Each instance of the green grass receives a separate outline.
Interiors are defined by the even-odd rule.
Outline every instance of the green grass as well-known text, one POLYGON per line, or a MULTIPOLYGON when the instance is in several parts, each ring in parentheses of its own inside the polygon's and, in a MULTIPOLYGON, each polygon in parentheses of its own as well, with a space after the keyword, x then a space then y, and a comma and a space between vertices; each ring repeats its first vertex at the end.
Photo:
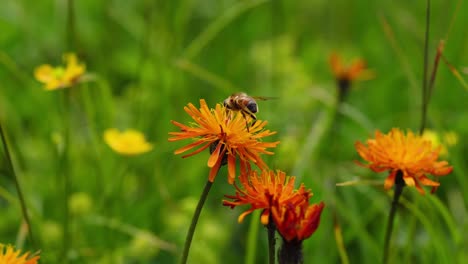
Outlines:
MULTIPOLYGON (((234 92, 243 91, 253 95, 272 96, 280 99, 260 103, 259 119, 269 121, 268 128, 278 132, 271 140, 281 140, 273 156, 265 158, 269 165, 295 175, 314 192, 313 202, 324 201, 326 205, 318 231, 304 243, 305 263, 341 263, 333 232, 333 221, 335 214, 342 230, 344 246, 350 263, 378 263, 381 259, 384 235, 392 194, 382 189, 385 174, 375 174, 354 164, 358 158, 353 142, 366 140, 376 128, 387 133, 392 126, 417 131, 420 125, 421 111, 425 2, 327 1, 254 1, 146 1, 74 1, 74 23, 68 24, 67 1, 34 1, 18 0, 4 2, 0 11, 0 120, 6 133, 15 169, 25 198, 38 248, 32 246, 22 232, 22 214, 14 183, 10 178, 5 150, 0 147, 0 243, 9 243, 32 251, 41 250, 41 263, 63 263, 64 171, 68 173, 70 184, 69 250, 67 259, 71 263, 177 263, 195 206, 208 176, 207 152, 183 160, 172 152, 188 142, 167 142, 168 132, 176 131, 170 120, 186 123, 190 120, 183 108, 189 101, 197 105, 201 97, 212 107, 234 92), (71 46, 96 79, 71 89, 48 92, 33 77, 34 68, 44 63, 59 64, 61 57, 71 46), (337 111, 334 106, 335 82, 329 68, 328 57, 333 50, 348 58, 363 57, 376 75, 374 79, 355 83, 345 105, 337 111), (154 151, 130 158, 118 156, 103 142, 102 132, 110 127, 139 129, 154 145, 154 151), (381 185, 362 184, 337 188, 336 183, 357 178, 381 181, 381 185), (67 128, 69 129, 68 162, 62 160, 67 128), (63 97, 67 92, 71 99, 63 106, 63 97), (389 25, 386 32, 383 20, 389 25)), ((468 261, 468 166, 467 158, 468 112, 468 92, 441 61, 428 114, 427 127, 437 131, 455 131, 460 139, 447 158, 454 167, 453 173, 441 179, 441 186, 435 195, 420 196, 414 188, 405 188, 397 214, 391 246, 390 260, 396 263, 464 263, 468 261)), ((258 236, 252 238, 250 216, 240 225, 236 220, 242 209, 231 210, 221 205, 222 195, 235 193, 233 187, 227 183, 227 169, 222 167, 200 217, 188 263, 243 263, 246 254, 257 263, 266 263, 268 255, 266 229, 259 225, 258 236), (252 241, 256 242, 256 252, 251 252, 252 241)), ((429 44, 430 68, 440 39, 446 39, 444 55, 467 80, 468 40, 466 32, 468 3, 463 0, 448 36, 450 23, 458 1, 433 1, 429 44)))

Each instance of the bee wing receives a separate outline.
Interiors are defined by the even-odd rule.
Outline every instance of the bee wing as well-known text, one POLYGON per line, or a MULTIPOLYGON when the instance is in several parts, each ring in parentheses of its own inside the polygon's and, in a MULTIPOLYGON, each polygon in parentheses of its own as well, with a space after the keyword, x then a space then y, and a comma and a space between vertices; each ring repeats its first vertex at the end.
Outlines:
POLYGON ((260 96, 250 96, 256 100, 264 101, 269 100, 278 99, 278 97, 274 97, 260 96))

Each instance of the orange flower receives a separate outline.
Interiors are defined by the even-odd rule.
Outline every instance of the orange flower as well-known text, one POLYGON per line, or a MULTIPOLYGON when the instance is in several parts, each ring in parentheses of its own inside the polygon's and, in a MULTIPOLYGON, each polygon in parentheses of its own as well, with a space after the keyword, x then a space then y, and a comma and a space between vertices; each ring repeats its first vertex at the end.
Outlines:
POLYGON ((258 209, 263 209, 261 217, 261 222, 264 226, 268 224, 271 211, 274 207, 280 208, 285 205, 290 206, 299 206, 304 203, 307 203, 308 199, 311 195, 310 190, 306 190, 302 183, 298 190, 294 190, 295 177, 291 176, 287 177, 285 173, 279 170, 276 172, 268 170, 263 170, 259 176, 257 171, 252 171, 248 174, 244 173, 240 175, 239 179, 242 184, 244 189, 242 189, 235 185, 237 190, 235 196, 226 195, 225 197, 234 201, 223 200, 223 205, 233 208, 236 206, 250 204, 251 208, 240 215, 237 221, 242 222, 245 216, 258 209))
POLYGON ((314 233, 319 226, 321 213, 324 207, 324 203, 315 204, 309 205, 307 198, 306 202, 296 205, 290 203, 280 207, 274 207, 272 210, 272 215, 278 231, 285 240, 290 241, 294 240, 301 241, 306 239, 314 233))
POLYGON ((338 93, 338 99, 341 103, 347 95, 350 87, 353 81, 358 80, 367 80, 373 78, 374 74, 371 70, 367 69, 366 70, 365 61, 361 59, 356 59, 347 67, 344 66, 340 57, 336 53, 332 53, 330 57, 330 64, 332 72, 335 78, 337 83, 338 93))
POLYGON ((29 258, 30 254, 31 253, 27 252, 22 255, 20 250, 16 250, 10 245, 6 246, 0 243, 0 264, 37 264, 38 259, 39 261, 40 256, 34 254, 30 257, 29 258))
POLYGON ((437 187, 440 183, 430 180, 425 174, 431 174, 435 176, 442 176, 451 173, 453 168, 449 166, 447 161, 437 161, 439 156, 440 148, 433 149, 431 141, 414 134, 410 130, 406 136, 398 128, 393 128, 386 136, 379 131, 375 131, 375 139, 369 139, 366 146, 360 142, 356 142, 355 146, 357 151, 362 158, 370 163, 368 164, 359 164, 371 169, 375 172, 389 171, 390 173, 386 180, 384 185, 385 189, 391 188, 395 183, 396 175, 400 172, 406 185, 416 187, 421 194, 425 194, 421 185, 437 187))
POLYGON ((330 57, 330 65, 333 73, 336 79, 343 82, 345 81, 350 82, 364 77, 367 75, 364 75, 366 66, 365 65, 365 61, 361 59, 356 59, 347 67, 344 66, 340 57, 336 53, 332 53, 330 57))
POLYGON ((262 138, 277 133, 263 129, 268 122, 258 120, 249 126, 247 131, 245 118, 238 112, 233 113, 220 104, 216 105, 215 109, 209 109, 205 101, 206 100, 200 99, 200 110, 190 103, 183 109, 196 121, 188 126, 175 121, 170 121, 182 130, 179 132, 170 132, 171 137, 168 141, 176 141, 186 139, 192 139, 196 141, 175 151, 175 154, 180 154, 197 147, 200 147, 193 152, 183 156, 183 158, 197 154, 210 147, 211 154, 208 160, 208 167, 210 167, 209 181, 213 182, 218 171, 221 165, 227 162, 228 168, 228 180, 231 185, 234 181, 236 173, 236 159, 239 157, 241 168, 248 168, 251 161, 260 168, 268 168, 260 156, 262 154, 274 154, 266 149, 274 147, 280 142, 261 142, 262 138))

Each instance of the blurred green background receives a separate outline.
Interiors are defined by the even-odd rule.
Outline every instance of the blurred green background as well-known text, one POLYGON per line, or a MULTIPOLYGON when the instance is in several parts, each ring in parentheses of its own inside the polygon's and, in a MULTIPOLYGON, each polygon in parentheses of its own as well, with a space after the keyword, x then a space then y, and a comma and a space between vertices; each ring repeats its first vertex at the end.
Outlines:
MULTIPOLYGON (((6 132, 15 168, 26 199, 39 249, 24 240, 24 228, 15 186, 8 172, 4 148, 0 152, 0 243, 11 243, 32 251, 41 250, 41 263, 176 263, 180 255, 190 220, 209 171, 206 165, 208 152, 184 159, 172 152, 190 142, 167 142, 168 132, 177 130, 170 120, 186 123, 191 119, 182 109, 189 101, 198 106, 201 97, 212 107, 234 92, 244 91, 252 95, 271 96, 279 99, 260 103, 259 119, 268 120, 268 129, 279 132, 268 141, 281 140, 273 156, 265 157, 269 165, 295 176, 315 193, 312 202, 324 201, 326 205, 319 229, 304 245, 305 263, 341 263, 346 258, 351 263, 377 263, 381 259, 384 231, 392 196, 382 188, 385 172, 378 175, 356 165, 355 140, 365 141, 377 129, 386 132, 395 127, 417 131, 420 125, 424 35, 426 5, 424 1, 352 1, 178 0, 46 1, 6 0, 0 9, 0 120, 6 132), (45 63, 60 65, 62 53, 74 50, 95 79, 69 90, 45 91, 32 75, 35 67, 45 63), (375 79, 354 83, 347 101, 338 110, 334 104, 335 82, 328 63, 329 56, 334 51, 348 61, 358 57, 363 58, 375 73, 375 79), (133 157, 123 157, 112 151, 102 140, 103 130, 114 127, 139 129, 154 145, 153 152, 133 157), (64 173, 70 176, 69 219, 70 236, 64 236, 64 173), (346 256, 340 257, 334 235, 334 222, 341 227, 346 256), (376 180, 382 184, 368 184, 363 181, 354 186, 337 187, 336 183, 355 179, 376 180), (62 158, 67 128, 70 132, 68 161, 62 158), (70 93, 70 100, 63 103, 64 92, 70 93), (70 250, 63 255, 64 238, 70 250)), ((468 92, 445 64, 441 61, 428 113, 428 127, 436 132, 455 131, 458 135, 458 144, 450 148, 446 158, 454 167, 454 173, 441 179, 441 186, 435 195, 420 196, 415 189, 406 189, 397 215, 390 258, 396 263, 468 263, 468 146, 468 92)), ((223 168, 217 178, 201 216, 190 254, 189 263, 244 263, 245 253, 253 250, 246 245, 251 216, 239 225, 236 217, 247 208, 228 209, 220 205, 224 194, 235 194, 223 168)), ((467 80, 468 54, 468 1, 439 1, 432 2, 429 49, 431 69, 439 40, 446 39, 444 56, 467 80)), ((255 263, 266 263, 266 229, 260 227, 255 250, 255 263)))

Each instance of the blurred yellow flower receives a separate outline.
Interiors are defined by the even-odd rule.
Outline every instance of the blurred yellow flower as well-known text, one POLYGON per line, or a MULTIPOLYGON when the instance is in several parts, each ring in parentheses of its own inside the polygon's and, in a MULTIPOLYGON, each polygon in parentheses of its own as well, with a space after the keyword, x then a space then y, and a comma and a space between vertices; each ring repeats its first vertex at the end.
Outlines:
POLYGON ((446 131, 443 135, 443 139, 446 145, 451 146, 456 145, 458 142, 458 136, 455 132, 451 131, 447 132, 446 131))
POLYGON ((104 132, 104 139, 111 149, 120 154, 125 155, 136 155, 151 151, 153 147, 151 143, 147 142, 144 136, 141 132, 131 129, 121 132, 116 129, 112 128, 108 129, 104 132))
POLYGON ((40 259, 39 255, 32 254, 32 256, 31 257, 29 252, 27 252, 22 255, 20 250, 16 250, 10 245, 6 245, 6 246, 0 243, 0 264, 37 264, 38 259, 40 259))
POLYGON ((72 194, 69 198, 68 203, 70 214, 76 216, 82 216, 86 215, 90 213, 94 204, 90 195, 84 192, 77 192, 72 194))
POLYGON ((436 132, 432 130, 426 129, 423 134, 422 137, 427 140, 430 140, 435 147, 441 147, 440 155, 443 156, 448 156, 448 147, 452 146, 457 144, 458 140, 458 135, 454 132, 452 131, 446 132, 442 134, 436 132))
POLYGON ((355 147, 360 156, 369 163, 360 165, 367 167, 376 172, 389 171, 389 175, 385 181, 384 185, 385 189, 389 189, 394 185, 398 174, 402 175, 403 180, 406 185, 414 187, 423 195, 424 191, 420 185, 432 186, 434 191, 440 183, 429 179, 426 174, 431 174, 435 176, 443 176, 452 172, 453 168, 449 166, 447 161, 438 161, 440 151, 440 147, 434 148, 431 141, 424 138, 409 131, 406 135, 398 129, 394 128, 387 134, 383 134, 379 131, 375 131, 375 139, 367 139, 367 146, 360 142, 356 142, 355 147))
POLYGON ((63 55, 63 59, 66 65, 65 67, 61 66, 54 67, 48 64, 41 65, 35 69, 34 74, 35 78, 40 82, 45 83, 45 90, 53 90, 70 87, 80 81, 81 77, 85 74, 86 69, 84 64, 81 63, 80 64, 75 53, 67 53, 63 55))

